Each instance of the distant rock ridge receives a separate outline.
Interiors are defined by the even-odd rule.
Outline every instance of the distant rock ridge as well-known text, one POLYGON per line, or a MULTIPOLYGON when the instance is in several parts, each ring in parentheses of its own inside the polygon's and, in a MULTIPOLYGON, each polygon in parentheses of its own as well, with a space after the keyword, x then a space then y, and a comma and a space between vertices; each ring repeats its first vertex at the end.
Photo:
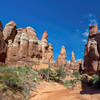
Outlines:
MULTIPOLYGON (((17 28, 17 26, 15 22, 14 21, 10 21, 7 25, 6 23, 4 30, 3 30, 1 21, 0 23, 0 62, 1 62, 5 63, 9 65, 33 65, 35 63, 43 63, 50 64, 56 66, 65 66, 69 68, 71 64, 66 61, 66 50, 64 46, 62 46, 61 50, 56 62, 54 62, 54 59, 53 48, 52 44, 48 43, 48 35, 47 31, 44 31, 43 34, 42 38, 40 41, 37 37, 37 35, 35 31, 32 27, 29 26, 25 28, 17 28)), ((74 54, 72 54, 72 59, 71 63, 75 63, 74 54)))
POLYGON ((42 40, 40 41, 37 37, 35 30, 31 27, 29 26, 25 28, 17 28, 17 26, 15 22, 14 21, 10 21, 7 25, 6 23, 4 30, 3 30, 1 22, 0 23, 0 40, 1 38, 0 44, 0 48, 1 48, 0 52, 1 58, 0 57, 0 62, 4 62, 9 65, 31 65, 35 63, 33 62, 40 63, 46 63, 50 62, 52 65, 54 62, 53 48, 51 44, 48 44, 48 35, 46 31, 44 32, 43 33, 42 40), (5 53, 5 57, 4 55, 5 53))

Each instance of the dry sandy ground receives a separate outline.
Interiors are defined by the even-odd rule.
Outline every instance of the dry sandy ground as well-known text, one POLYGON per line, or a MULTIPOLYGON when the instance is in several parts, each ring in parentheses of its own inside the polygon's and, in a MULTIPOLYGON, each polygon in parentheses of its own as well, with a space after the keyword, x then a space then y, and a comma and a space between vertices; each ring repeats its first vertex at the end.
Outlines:
POLYGON ((80 90, 73 90, 73 91, 66 88, 59 84, 50 82, 49 83, 45 82, 42 82, 41 84, 37 86, 36 90, 31 92, 31 95, 30 100, 100 100, 100 94, 92 94, 94 95, 87 94, 83 94, 85 95, 81 94, 80 95, 80 90))

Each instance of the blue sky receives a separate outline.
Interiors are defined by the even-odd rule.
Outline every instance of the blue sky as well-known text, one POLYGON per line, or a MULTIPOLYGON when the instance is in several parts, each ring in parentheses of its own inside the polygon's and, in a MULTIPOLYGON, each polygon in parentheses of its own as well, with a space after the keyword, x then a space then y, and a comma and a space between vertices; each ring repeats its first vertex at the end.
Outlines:
POLYGON ((84 46, 86 42, 88 33, 88 26, 92 24, 98 24, 99 26, 100 20, 99 21, 100 16, 100 12, 99 14, 100 6, 100 0, 57 0, 1 0, 0 3, 0 20, 2 21, 3 25, 3 26, 11 20, 13 20, 17 23, 17 27, 24 27, 29 26, 33 27, 36 31, 38 38, 41 39, 43 31, 45 30, 48 32, 49 38, 48 36, 49 41, 47 42, 52 43, 54 49, 54 53, 55 59, 56 61, 57 55, 58 57, 62 45, 64 45, 66 49, 67 55, 67 60, 70 60, 71 52, 72 50, 73 52, 74 50, 76 59, 80 59, 79 58, 83 59, 84 50, 84 46))

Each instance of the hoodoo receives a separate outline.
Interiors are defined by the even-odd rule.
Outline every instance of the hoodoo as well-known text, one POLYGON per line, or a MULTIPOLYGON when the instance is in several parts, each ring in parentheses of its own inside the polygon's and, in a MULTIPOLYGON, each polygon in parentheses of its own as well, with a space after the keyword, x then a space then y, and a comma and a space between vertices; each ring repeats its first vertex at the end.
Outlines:
POLYGON ((90 75, 96 74, 96 73, 100 74, 100 30, 98 33, 97 29, 97 25, 93 25, 89 27, 89 34, 87 44, 85 46, 84 63, 85 73, 88 73, 90 75))

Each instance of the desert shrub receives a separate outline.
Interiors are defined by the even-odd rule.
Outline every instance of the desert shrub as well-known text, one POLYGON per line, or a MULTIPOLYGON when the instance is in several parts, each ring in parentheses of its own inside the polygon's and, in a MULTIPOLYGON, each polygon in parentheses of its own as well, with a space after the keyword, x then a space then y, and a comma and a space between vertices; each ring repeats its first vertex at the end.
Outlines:
POLYGON ((81 82, 87 86, 90 87, 100 89, 100 77, 96 74, 95 74, 91 76, 89 76, 85 74, 84 76, 84 73, 81 77, 81 82))
POLYGON ((62 82, 65 77, 66 79, 66 74, 65 69, 61 66, 56 69, 51 69, 51 67, 44 69, 40 69, 39 72, 43 79, 45 79, 47 82, 49 80, 57 82, 62 82))
POLYGON ((40 69, 39 73, 42 77, 44 79, 47 81, 48 79, 48 73, 49 69, 47 68, 45 69, 40 69))
POLYGON ((56 80, 57 75, 56 72, 48 68, 44 69, 40 69, 40 71, 39 71, 41 76, 43 77, 41 78, 47 81, 52 80, 52 81, 56 81, 57 79, 56 80))
POLYGON ((30 90, 34 88, 36 84, 39 80, 40 79, 37 72, 36 72, 29 66, 17 67, 13 66, 9 66, 9 67, 0 68, 0 82, 2 85, 2 90, 5 90, 10 88, 11 89, 16 92, 18 91, 21 92, 22 96, 23 94, 24 100, 27 99, 28 99, 29 94, 30 90))
POLYGON ((63 66, 59 66, 57 70, 56 68, 57 78, 58 76, 58 81, 61 81, 66 78, 66 74, 67 75, 65 70, 63 66))
POLYGON ((71 74, 73 74, 75 78, 80 79, 80 73, 78 72, 74 72, 71 74))
POLYGON ((95 74, 93 75, 92 76, 92 81, 94 85, 98 80, 99 82, 99 76, 95 74))
POLYGON ((65 86, 70 86, 70 80, 66 80, 68 81, 65 81, 61 84, 65 86))
POLYGON ((72 79, 64 81, 63 84, 65 86, 71 86, 72 88, 72 90, 75 86, 77 82, 80 82, 84 79, 80 79, 82 78, 82 74, 81 76, 79 72, 74 72, 72 73, 71 73, 67 76, 70 76, 72 79))
POLYGON ((72 88, 72 90, 75 86, 78 81, 79 83, 79 80, 75 79, 71 79, 73 80, 68 80, 62 83, 64 86, 71 86, 72 88))

